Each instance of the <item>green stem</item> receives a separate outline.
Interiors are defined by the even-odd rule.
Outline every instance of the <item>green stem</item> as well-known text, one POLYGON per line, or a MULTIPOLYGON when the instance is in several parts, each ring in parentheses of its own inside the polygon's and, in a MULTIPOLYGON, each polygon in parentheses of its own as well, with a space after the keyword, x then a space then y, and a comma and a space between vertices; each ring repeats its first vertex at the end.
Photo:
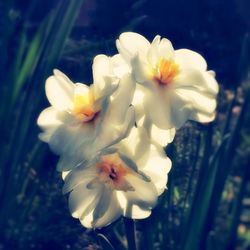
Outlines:
POLYGON ((124 222, 126 234, 127 236, 128 246, 128 250, 136 250, 137 248, 136 249, 135 234, 135 225, 133 220, 132 219, 124 218, 124 222))
POLYGON ((142 249, 149 250, 154 250, 154 236, 152 224, 152 220, 151 217, 148 218, 141 221, 142 228, 144 241, 144 248, 142 249))

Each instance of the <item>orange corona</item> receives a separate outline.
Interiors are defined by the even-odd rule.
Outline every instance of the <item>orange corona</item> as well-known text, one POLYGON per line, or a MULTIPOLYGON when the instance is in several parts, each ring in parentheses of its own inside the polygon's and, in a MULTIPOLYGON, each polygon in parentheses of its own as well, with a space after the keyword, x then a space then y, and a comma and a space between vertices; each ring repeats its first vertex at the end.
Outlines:
POLYGON ((153 80, 154 80, 161 86, 165 86, 169 85, 178 74, 179 72, 179 66, 173 60, 161 59, 159 59, 161 60, 157 63, 156 68, 153 69, 153 80))
POLYGON ((112 155, 107 155, 102 157, 101 161, 97 164, 97 168, 99 175, 99 179, 103 182, 110 185, 111 186, 115 189, 118 190, 122 190, 126 189, 127 184, 125 179, 124 178, 129 172, 129 170, 125 163, 121 160, 118 154, 110 154, 112 155))
POLYGON ((89 93, 85 95, 76 95, 74 98, 74 102, 73 113, 76 117, 76 118, 82 122, 87 123, 91 122, 92 121, 97 117, 100 112, 100 108, 95 107, 94 104, 94 98, 92 94, 90 93, 89 93))

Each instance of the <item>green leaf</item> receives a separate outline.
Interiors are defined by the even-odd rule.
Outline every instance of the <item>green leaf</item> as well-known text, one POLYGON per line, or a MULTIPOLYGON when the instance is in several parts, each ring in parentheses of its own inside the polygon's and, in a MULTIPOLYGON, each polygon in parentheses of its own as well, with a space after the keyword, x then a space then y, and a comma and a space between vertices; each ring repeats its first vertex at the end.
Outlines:
POLYGON ((106 237, 102 234, 98 233, 100 234, 97 234, 98 238, 103 250, 115 250, 115 249, 107 238, 108 237, 106 237))

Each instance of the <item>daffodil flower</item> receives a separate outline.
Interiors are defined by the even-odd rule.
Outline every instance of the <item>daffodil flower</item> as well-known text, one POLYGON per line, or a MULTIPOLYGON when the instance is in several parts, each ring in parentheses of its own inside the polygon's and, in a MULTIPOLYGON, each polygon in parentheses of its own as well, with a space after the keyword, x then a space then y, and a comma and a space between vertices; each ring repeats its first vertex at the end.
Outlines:
POLYGON ((144 132, 140 133, 137 128, 133 128, 128 137, 112 147, 104 150, 85 166, 80 166, 67 173, 63 174, 65 178, 65 184, 63 188, 64 193, 70 192, 69 199, 69 206, 72 216, 79 219, 83 225, 88 228, 97 228, 105 226, 116 220, 121 216, 124 216, 135 219, 141 219, 149 216, 152 208, 156 205, 157 197, 165 190, 167 181, 167 175, 171 167, 171 161, 167 158, 162 149, 150 143, 149 139, 145 136, 144 132))
POLYGON ((101 56, 97 56, 94 60, 93 67, 93 73, 94 83, 90 86, 80 83, 73 84, 62 72, 54 69, 54 75, 48 78, 45 86, 46 94, 51 106, 43 111, 38 118, 38 125, 45 131, 39 135, 40 139, 48 143, 54 153, 61 155, 58 166, 58 170, 68 170, 69 166, 77 165, 79 163, 76 154, 81 147, 81 158, 84 154, 86 159, 92 157, 92 153, 115 143, 125 137, 134 123, 134 112, 133 107, 129 107, 133 93, 134 85, 129 75, 125 75, 118 81, 116 77, 109 75, 107 68, 111 65, 107 65, 105 57, 101 56), (128 84, 121 84, 122 87, 117 86, 124 81, 128 84), (109 99, 113 94, 113 100, 109 99))
POLYGON ((126 62, 130 65, 134 79, 147 89, 144 101, 145 112, 154 125, 161 129, 176 128, 180 128, 188 119, 205 123, 213 120, 215 116, 216 100, 216 96, 218 92, 218 85, 212 71, 207 71, 207 64, 203 57, 199 54, 191 50, 185 49, 174 50, 170 41, 165 38, 161 39, 157 34, 152 43, 137 33, 127 32, 121 34, 116 44, 119 52, 126 62))

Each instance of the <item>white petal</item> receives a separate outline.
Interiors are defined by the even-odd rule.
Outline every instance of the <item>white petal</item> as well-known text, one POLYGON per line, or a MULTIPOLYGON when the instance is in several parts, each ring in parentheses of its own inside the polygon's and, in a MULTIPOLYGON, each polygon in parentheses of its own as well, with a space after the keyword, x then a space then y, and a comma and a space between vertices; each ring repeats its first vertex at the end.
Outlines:
POLYGON ((219 85, 215 78, 215 72, 213 71, 208 71, 204 73, 203 74, 205 79, 206 85, 210 91, 211 92, 216 95, 217 93, 218 95, 219 89, 219 85))
POLYGON ((214 112, 210 114, 205 114, 197 112, 193 112, 191 115, 190 120, 198 121, 199 122, 204 123, 208 123, 214 121, 215 117, 216 117, 216 113, 214 112))
POLYGON ((164 58, 165 59, 172 59, 174 56, 174 51, 173 47, 171 43, 168 39, 164 38, 162 40, 158 34, 154 39, 149 49, 147 54, 147 58, 153 68, 155 68, 160 59, 164 58))
POLYGON ((207 72, 211 77, 215 78, 216 76, 216 75, 215 71, 211 70, 207 71, 207 72))
POLYGON ((195 69, 199 70, 204 71, 207 69, 207 64, 204 58, 198 53, 191 50, 185 49, 179 49, 174 52, 175 54, 175 62, 179 65, 181 69, 195 69))
POLYGON ((132 56, 128 50, 127 51, 126 47, 123 46, 119 40, 118 38, 116 41, 116 47, 119 53, 125 61, 129 64, 130 64, 130 59, 131 61, 132 56))
POLYGON ((155 91, 145 97, 145 101, 144 105, 145 105, 146 114, 151 120, 153 124, 154 124, 161 129, 167 129, 172 128, 172 126, 170 118, 170 110, 169 101, 168 99, 164 97, 163 93, 160 93, 159 91, 155 91))
POLYGON ((107 76, 111 76, 112 71, 111 70, 111 63, 110 58, 105 55, 99 55, 95 57, 93 63, 93 75, 94 89, 95 95, 100 95, 100 93, 105 87, 105 77, 107 76))
POLYGON ((192 106, 193 110, 197 111, 198 112, 210 115, 211 114, 215 112, 216 106, 216 102, 215 98, 208 96, 207 96, 202 93, 196 92, 192 90, 184 89, 179 89, 176 93, 181 99, 187 103, 190 103, 192 106))
POLYGON ((62 172, 62 179, 65 180, 65 179, 70 172, 71 171, 64 171, 66 172, 62 172))
POLYGON ((72 108, 74 89, 74 84, 61 72, 57 70, 54 70, 54 76, 51 76, 46 80, 45 89, 47 97, 52 106, 59 110, 65 110, 70 109, 72 108))
POLYGON ((136 161, 141 157, 147 153, 148 148, 150 144, 149 138, 147 132, 144 128, 145 127, 138 127, 138 126, 132 128, 128 136, 119 143, 119 151, 124 154, 129 156, 133 161, 136 161))
POLYGON ((80 96, 85 96, 89 94, 90 88, 89 86, 81 83, 77 83, 75 84, 74 95, 77 96, 75 95, 80 96))
POLYGON ((133 98, 132 103, 133 107, 134 105, 136 116, 136 122, 138 123, 140 119, 144 116, 145 116, 144 101, 144 97, 146 93, 147 89, 145 88, 141 85, 137 84, 136 87, 133 98))
POLYGON ((148 87, 151 87, 151 78, 150 74, 151 70, 150 65, 144 62, 140 59, 139 55, 135 55, 132 59, 131 62, 132 74, 135 81, 144 85, 148 87))
POLYGON ((192 105, 188 102, 186 102, 184 101, 175 94, 171 96, 171 108, 169 121, 171 122, 171 127, 173 127, 177 129, 181 128, 189 118, 191 116, 192 110, 192 105))
POLYGON ((122 57, 120 54, 115 54, 117 55, 114 55, 111 59, 112 64, 113 72, 116 76, 120 78, 121 77, 125 74, 129 73, 131 70, 131 69, 124 59, 122 57))
POLYGON ((38 118, 37 123, 44 131, 44 132, 39 134, 40 141, 41 140, 45 142, 48 142, 55 131, 62 123, 58 118, 58 113, 55 108, 51 107, 49 107, 42 111, 38 118))
MULTIPOLYGON (((139 206, 134 204, 130 204, 130 208, 131 212, 127 214, 127 217, 130 217, 138 219, 143 219, 149 217, 151 213, 151 210, 149 209, 144 209, 140 207, 139 206)), ((123 192, 119 191, 117 191, 117 195, 120 206, 121 206, 125 211, 128 206, 128 202, 123 192)))
POLYGON ((57 129, 61 127, 65 121, 65 120, 67 117, 67 112, 63 112, 57 111, 56 112, 49 110, 50 108, 53 109, 53 107, 50 107, 42 112, 38 119, 38 125, 44 130, 43 132, 39 134, 39 139, 45 142, 49 143, 49 142, 54 134, 57 130, 57 129))
POLYGON ((135 54, 139 54, 140 56, 145 57, 148 49, 150 45, 149 41, 146 38, 139 34, 131 32, 126 32, 122 33, 117 41, 116 45, 119 52, 124 58, 124 59, 129 61, 135 54))
POLYGON ((87 200, 88 202, 83 201, 79 209, 73 214, 80 218, 80 221, 84 227, 91 228, 99 228, 107 225, 111 223, 115 220, 119 218, 122 213, 122 211, 117 200, 115 192, 104 185, 100 184, 101 185, 97 185, 97 188, 93 190, 95 192, 90 200, 88 195, 87 200))
POLYGON ((154 68, 158 62, 160 58, 159 49, 160 40, 160 36, 158 35, 156 36, 155 37, 150 45, 150 46, 147 53, 147 58, 151 66, 154 68))
POLYGON ((96 56, 93 61, 93 76, 94 82, 99 82, 99 80, 102 80, 103 76, 108 75, 111 73, 110 62, 111 62, 109 57, 101 54, 96 56))
POLYGON ((111 146, 117 143, 127 136, 134 125, 135 123, 135 114, 133 106, 130 106, 124 118, 124 122, 121 124, 117 124, 113 123, 111 119, 106 119, 108 120, 103 121, 102 127, 100 130, 100 132, 97 137, 94 145, 93 146, 97 151, 101 150, 109 146, 111 146))
POLYGON ((59 121, 57 115, 58 113, 56 109, 52 107, 51 107, 44 109, 39 116, 37 122, 38 126, 42 127, 43 128, 52 127, 57 126, 61 124, 61 121, 59 121))
POLYGON ((86 178, 86 182, 81 184, 70 193, 69 198, 69 208, 71 213, 74 218, 79 218, 81 217, 83 213, 87 212, 89 214, 95 207, 98 201, 101 190, 102 185, 97 186, 96 188, 90 189, 86 187, 89 181, 86 178))
POLYGON ((54 133, 50 139, 49 144, 50 147, 53 152, 60 155, 64 153, 68 153, 71 155, 76 149, 78 146, 83 145, 88 142, 94 141, 95 137, 95 132, 92 127, 87 124, 86 125, 72 126, 65 125, 61 125, 54 133))
POLYGON ((112 96, 112 97, 109 109, 109 119, 111 119, 114 124, 121 124, 123 123, 126 116, 126 111, 127 113, 128 108, 132 101, 135 89, 136 84, 132 79, 130 74, 126 74, 120 79, 119 86, 117 90, 112 96))
POLYGON ((151 182, 147 182, 141 179, 134 175, 130 174, 126 176, 126 179, 131 185, 135 190, 136 191, 130 191, 124 192, 124 195, 127 201, 126 208, 125 206, 124 212, 124 216, 136 219, 136 215, 132 213, 134 212, 133 211, 132 207, 135 205, 139 207, 144 210, 149 210, 153 208, 156 204, 157 200, 157 191, 154 186, 151 182))
POLYGON ((180 74, 175 78, 171 85, 171 87, 175 88, 176 89, 183 89, 181 88, 191 89, 204 92, 204 94, 214 96, 218 93, 218 84, 215 79, 213 75, 209 72, 203 72, 198 70, 194 70, 189 69, 185 70, 182 70, 180 74))
POLYGON ((93 167, 88 167, 87 165, 85 169, 84 167, 86 166, 82 166, 68 172, 64 180, 65 182, 63 188, 63 194, 65 194, 72 191, 72 190, 77 188, 78 186, 83 184, 87 185, 90 181, 90 180, 94 179, 97 175, 96 169, 93 167))
POLYGON ((135 87, 135 84, 132 80, 129 74, 123 76, 120 82, 119 87, 112 97, 112 101, 109 105, 108 109, 100 128, 99 133, 94 146, 96 149, 100 150, 108 146, 110 146, 118 142, 125 137, 126 137, 132 127, 135 123, 135 112, 133 106, 129 106, 131 103, 135 87))
POLYGON ((84 158, 85 157, 81 155, 78 149, 77 148, 76 152, 66 152, 61 155, 58 162, 56 167, 57 171, 67 171, 71 170, 75 168, 81 164, 84 158))
POLYGON ((57 69, 55 69, 54 68, 53 73, 55 76, 56 77, 59 79, 63 80, 64 82, 68 82, 70 85, 73 84, 72 82, 64 73, 57 69))
POLYGON ((140 133, 143 134, 143 133, 146 135, 141 136, 140 140, 145 141, 145 138, 147 138, 147 142, 143 142, 145 145, 146 143, 150 145, 151 142, 164 147, 165 146, 173 141, 175 134, 175 128, 167 129, 161 129, 154 125, 149 115, 146 115, 143 117, 138 121, 137 122, 137 126, 140 131, 143 129, 146 132, 140 133))
POLYGON ((197 92, 195 92, 191 90, 184 89, 182 90, 178 90, 175 94, 172 99, 171 108, 171 120, 173 124, 177 129, 181 127, 186 121, 190 119, 202 122, 206 122, 211 121, 210 118, 215 116, 214 115, 214 114, 216 106, 216 100, 213 98, 207 97, 197 92), (205 117, 207 119, 201 120, 199 120, 198 117, 203 118, 201 117, 205 117), (202 116, 197 116, 197 114, 202 114, 202 116))
POLYGON ((160 57, 166 59, 172 59, 174 56, 174 49, 171 42, 167 39, 166 38, 162 38, 159 45, 159 49, 158 47, 160 57))
POLYGON ((105 55, 99 55, 94 58, 93 67, 93 76, 94 80, 93 87, 95 99, 102 99, 109 98, 109 96, 113 94, 113 92, 117 89, 118 85, 118 79, 116 75, 115 75, 113 63, 110 57, 108 57, 105 55))
POLYGON ((124 151, 121 153, 127 154, 131 153, 129 154, 135 155, 136 150, 138 145, 140 141, 140 136, 138 132, 139 130, 135 127, 133 127, 130 132, 128 136, 123 140, 119 143, 121 144, 118 145, 123 147, 125 151, 124 151))
POLYGON ((53 128, 49 128, 47 129, 43 132, 38 134, 38 138, 42 141, 48 143, 51 137, 55 131, 57 129, 53 128))
MULTIPOLYGON (((103 184, 102 187, 103 187, 101 192, 100 197, 93 211, 93 219, 91 223, 92 227, 96 227, 96 225, 99 219, 102 218, 105 213, 110 205, 112 196, 113 194, 113 190, 108 188, 103 184)), ((82 216, 81 220, 83 221, 84 219, 82 216)))
POLYGON ((159 128, 154 125, 152 125, 151 132, 151 136, 152 140, 156 142, 157 143, 162 146, 166 146, 167 144, 172 142, 174 138, 176 130, 175 128, 169 129, 161 129, 159 128))
POLYGON ((140 169, 149 177, 150 177, 152 182, 155 186, 159 196, 165 190, 167 182, 168 176, 168 172, 170 171, 171 167, 172 164, 170 160, 166 155, 163 149, 161 148, 156 147, 155 145, 151 144, 150 149, 148 153, 144 159, 139 160, 138 165, 139 163, 141 167, 140 169))
MULTIPOLYGON (((105 192, 102 196, 97 205, 96 209, 101 208, 102 208, 102 216, 100 216, 100 218, 94 220, 93 226, 96 228, 100 228, 108 225, 116 220, 121 216, 123 212, 117 199, 116 192, 114 191, 110 192, 105 192)), ((94 213, 95 214, 96 210, 94 213)))

